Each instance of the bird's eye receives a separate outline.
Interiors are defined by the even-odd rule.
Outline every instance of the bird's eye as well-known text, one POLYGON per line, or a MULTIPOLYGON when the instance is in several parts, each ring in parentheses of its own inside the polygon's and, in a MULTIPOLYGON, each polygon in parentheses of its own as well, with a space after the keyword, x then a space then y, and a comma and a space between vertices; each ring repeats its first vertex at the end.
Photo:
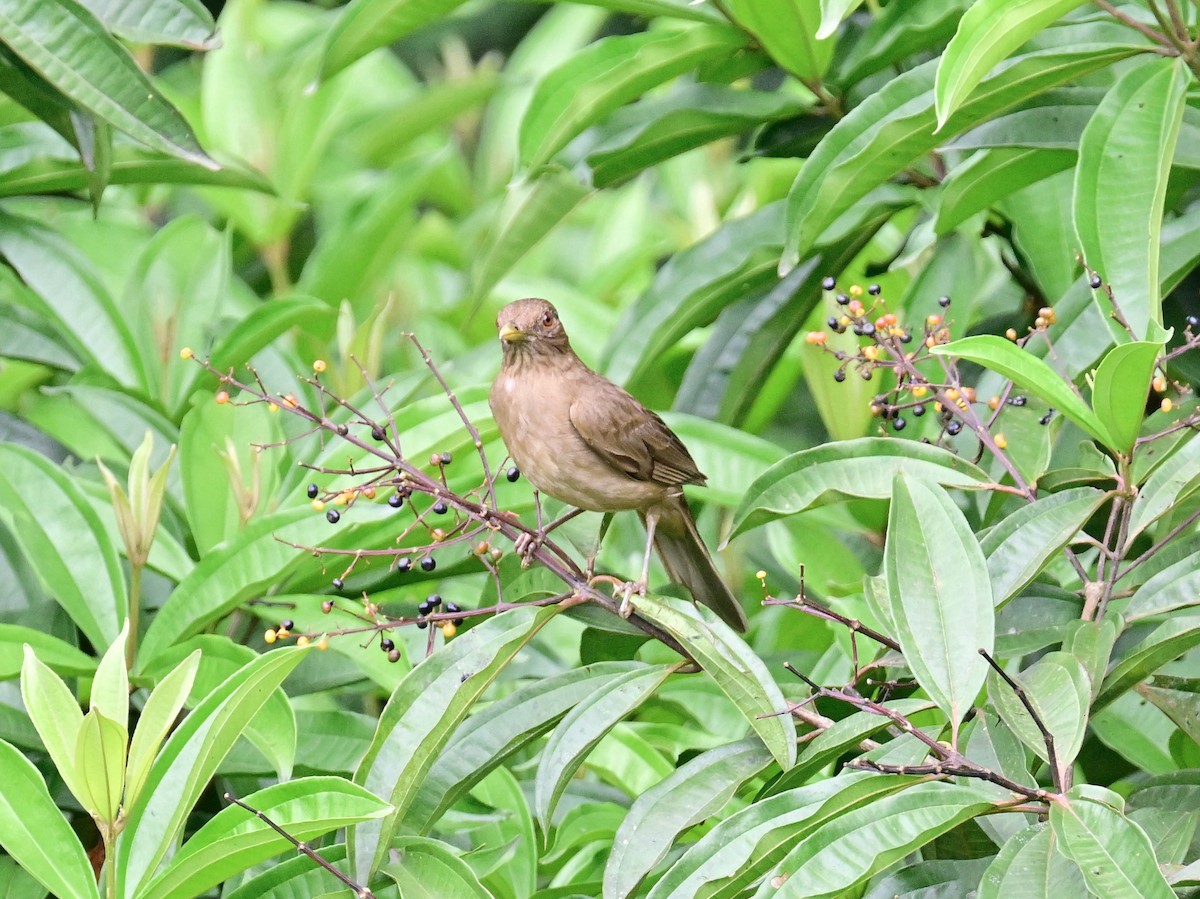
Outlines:
POLYGON ((543 315, 542 324, 544 328, 548 329, 552 328, 556 320, 555 315, 551 312, 547 312, 543 315))

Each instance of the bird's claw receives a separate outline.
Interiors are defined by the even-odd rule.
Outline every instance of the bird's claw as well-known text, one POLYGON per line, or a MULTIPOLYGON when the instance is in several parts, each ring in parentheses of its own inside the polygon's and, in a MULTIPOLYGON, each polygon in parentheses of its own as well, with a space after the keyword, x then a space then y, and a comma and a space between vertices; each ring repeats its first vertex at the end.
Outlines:
POLYGON ((539 532, 522 532, 514 542, 514 550, 521 558, 521 568, 527 568, 532 564, 534 555, 541 546, 544 538, 543 534, 539 532))
POLYGON ((622 618, 628 619, 635 610, 637 609, 632 600, 633 595, 645 596, 646 592, 646 583, 642 581, 625 582, 622 588, 623 597, 618 612, 622 618))

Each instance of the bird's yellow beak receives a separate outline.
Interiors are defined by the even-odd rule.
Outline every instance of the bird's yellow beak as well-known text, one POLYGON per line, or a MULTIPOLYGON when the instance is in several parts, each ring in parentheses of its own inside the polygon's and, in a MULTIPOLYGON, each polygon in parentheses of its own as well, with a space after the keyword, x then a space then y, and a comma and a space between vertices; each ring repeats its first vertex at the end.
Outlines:
POLYGON ((506 343, 511 343, 523 341, 527 335, 514 324, 511 321, 501 326, 499 333, 500 340, 506 343))

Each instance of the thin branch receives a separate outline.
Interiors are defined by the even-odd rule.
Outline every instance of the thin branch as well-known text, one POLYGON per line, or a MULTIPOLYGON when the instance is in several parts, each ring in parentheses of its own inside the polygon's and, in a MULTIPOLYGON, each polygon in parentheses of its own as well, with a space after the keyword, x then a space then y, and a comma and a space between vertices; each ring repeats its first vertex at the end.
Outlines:
POLYGON ((985 659, 988 664, 1016 695, 1040 732, 1047 752, 1048 760, 1056 792, 1062 793, 1064 788, 1063 783, 1063 775, 1059 767, 1055 746, 1054 738, 1033 706, 1024 688, 1010 676, 1004 670, 987 651, 981 648, 979 652, 985 659))
POLYGON ((305 842, 299 841, 262 812, 251 807, 229 792, 224 792, 224 799, 252 814, 293 845, 298 853, 306 856, 354 892, 355 899, 375 899, 375 895, 369 888, 362 886, 318 854, 305 842))

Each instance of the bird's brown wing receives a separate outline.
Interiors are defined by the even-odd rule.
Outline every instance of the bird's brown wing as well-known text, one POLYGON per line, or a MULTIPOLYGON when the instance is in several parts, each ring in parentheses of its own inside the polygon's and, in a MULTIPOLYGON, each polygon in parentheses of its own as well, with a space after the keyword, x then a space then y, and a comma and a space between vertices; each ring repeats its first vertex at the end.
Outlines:
POLYGON ((705 478, 680 440, 661 419, 621 388, 597 375, 592 378, 580 397, 570 406, 570 420, 577 433, 591 449, 616 469, 637 480, 650 481, 668 486, 705 483, 705 478))

